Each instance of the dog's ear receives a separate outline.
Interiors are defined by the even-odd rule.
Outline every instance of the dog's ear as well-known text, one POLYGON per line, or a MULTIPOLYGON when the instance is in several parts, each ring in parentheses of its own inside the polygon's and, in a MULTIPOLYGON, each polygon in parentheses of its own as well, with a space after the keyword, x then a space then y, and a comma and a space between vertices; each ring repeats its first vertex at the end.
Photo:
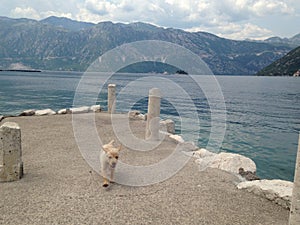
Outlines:
POLYGON ((114 142, 114 140, 112 140, 106 145, 112 145, 114 142))
POLYGON ((121 144, 118 149, 119 153, 121 151, 123 146, 121 145, 123 144, 121 144))
POLYGON ((108 149, 107 145, 103 145, 102 148, 105 152, 109 152, 109 147, 108 149))
POLYGON ((103 145, 102 147, 105 152, 109 152, 110 148, 114 142, 114 140, 112 140, 107 144, 103 145))

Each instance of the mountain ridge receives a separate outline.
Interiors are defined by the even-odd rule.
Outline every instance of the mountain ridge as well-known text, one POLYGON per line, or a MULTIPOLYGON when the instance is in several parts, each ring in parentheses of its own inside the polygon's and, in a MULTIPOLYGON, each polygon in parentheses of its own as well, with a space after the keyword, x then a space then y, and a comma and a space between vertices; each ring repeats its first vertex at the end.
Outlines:
POLYGON ((222 38, 206 32, 187 32, 179 29, 158 27, 153 25, 140 22, 127 24, 107 22, 101 22, 97 24, 74 21, 66 18, 52 17, 39 21, 28 19, 15 19, 0 17, 0 25, 2 28, 0 31, 0 69, 8 68, 13 63, 21 63, 30 68, 53 70, 63 70, 84 71, 88 66, 92 62, 105 52, 123 44, 143 40, 159 40, 171 42, 182 46, 190 50, 202 58, 208 65, 215 74, 251 75, 256 73, 263 68, 284 55, 292 49, 288 44, 277 44, 248 41, 239 41, 222 38))
POLYGON ((264 40, 265 43, 278 44, 287 44, 295 48, 296 47, 300 46, 300 33, 298 34, 297 34, 290 38, 273 37, 271 37, 267 39, 264 40))
POLYGON ((73 31, 78 31, 83 30, 90 27, 96 25, 93 23, 77 21, 67 18, 63 17, 59 17, 51 16, 49 17, 48 17, 39 21, 39 22, 52 25, 55 26, 60 27, 73 31))

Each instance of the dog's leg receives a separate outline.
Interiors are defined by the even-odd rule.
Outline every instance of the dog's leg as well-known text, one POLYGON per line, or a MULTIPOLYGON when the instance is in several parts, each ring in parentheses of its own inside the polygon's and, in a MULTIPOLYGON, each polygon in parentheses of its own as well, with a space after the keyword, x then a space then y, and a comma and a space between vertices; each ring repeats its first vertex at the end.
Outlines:
POLYGON ((107 178, 104 177, 103 186, 104 187, 108 187, 109 186, 109 182, 107 178))
POLYGON ((114 183, 114 169, 111 169, 110 180, 111 183, 114 183))
POLYGON ((101 169, 101 170, 103 178, 103 187, 108 187, 109 183, 109 179, 108 181, 107 176, 108 178, 106 170, 103 165, 101 169))
POLYGON ((107 175, 105 170, 104 170, 102 175, 103 177, 103 187, 108 187, 109 185, 109 180, 107 179, 107 175))

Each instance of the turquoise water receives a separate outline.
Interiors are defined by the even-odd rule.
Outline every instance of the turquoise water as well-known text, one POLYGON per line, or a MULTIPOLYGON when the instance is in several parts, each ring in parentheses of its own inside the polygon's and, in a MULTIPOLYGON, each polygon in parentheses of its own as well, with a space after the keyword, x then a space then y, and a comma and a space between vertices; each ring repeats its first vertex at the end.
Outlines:
MULTIPOLYGON (((254 160, 257 166, 258 175, 263 178, 293 180, 298 138, 300 127, 300 79, 291 77, 265 77, 243 76, 216 76, 222 92, 226 107, 226 133, 220 150, 242 154, 254 160)), ((10 72, 0 72, 0 115, 16 115, 26 109, 40 109, 51 108, 55 110, 73 106, 74 94, 82 75, 81 73, 59 72, 26 73, 10 72)), ((189 114, 193 106, 181 96, 176 88, 170 89, 165 84, 151 83, 151 77, 145 84, 143 80, 136 80, 142 77, 149 77, 149 75, 133 74, 120 74, 112 77, 108 83, 116 83, 118 92, 135 80, 146 94, 150 87, 160 86, 163 92, 175 97, 171 100, 163 98, 161 110, 162 118, 173 118, 176 122, 176 130, 189 140, 189 136, 196 132, 200 136, 196 141, 200 147, 207 147, 211 131, 212 113, 211 107, 212 103, 207 100, 205 93, 188 76, 178 75, 165 76, 161 75, 151 75, 155 77, 160 77, 168 79, 183 88, 189 95, 196 110, 200 125, 197 130, 193 129, 195 125, 189 114), (190 126, 182 126, 183 122, 190 120, 190 126)), ((138 109, 146 113, 147 105, 146 95, 137 96, 142 92, 131 91, 117 99, 117 111, 126 111, 130 109, 138 109), (133 104, 129 104, 134 99, 139 99, 133 104)), ((222 116, 224 111, 218 108, 220 104, 215 97, 215 114, 217 119, 214 124, 217 128, 214 132, 222 128, 222 116)), ((106 108, 106 91, 104 88, 100 93, 96 102, 106 108)), ((212 84, 203 76, 196 79, 208 88, 212 84)), ((210 94, 214 97, 214 90, 213 85, 210 94)), ((217 151, 220 149, 211 149, 217 151)))

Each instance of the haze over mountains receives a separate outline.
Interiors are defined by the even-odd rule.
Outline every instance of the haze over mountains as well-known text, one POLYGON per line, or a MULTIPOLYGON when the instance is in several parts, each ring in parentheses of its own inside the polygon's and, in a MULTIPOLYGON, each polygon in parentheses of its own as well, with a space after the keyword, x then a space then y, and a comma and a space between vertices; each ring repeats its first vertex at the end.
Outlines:
POLYGON ((138 22, 138 23, 125 24, 108 22, 102 22, 97 24, 74 21, 66 18, 50 17, 40 21, 28 19, 13 19, 4 17, 0 17, 0 69, 7 69, 19 65, 29 68, 48 70, 63 70, 84 71, 94 60, 107 51, 125 43, 142 40, 159 40, 171 42, 182 46, 192 51, 203 59, 208 65, 214 74, 248 75, 255 74, 262 69, 283 56, 295 47, 300 45, 300 34, 290 38, 273 38, 263 41, 239 41, 222 38, 206 32, 198 32, 192 33, 177 29, 156 27, 152 25, 138 22))

